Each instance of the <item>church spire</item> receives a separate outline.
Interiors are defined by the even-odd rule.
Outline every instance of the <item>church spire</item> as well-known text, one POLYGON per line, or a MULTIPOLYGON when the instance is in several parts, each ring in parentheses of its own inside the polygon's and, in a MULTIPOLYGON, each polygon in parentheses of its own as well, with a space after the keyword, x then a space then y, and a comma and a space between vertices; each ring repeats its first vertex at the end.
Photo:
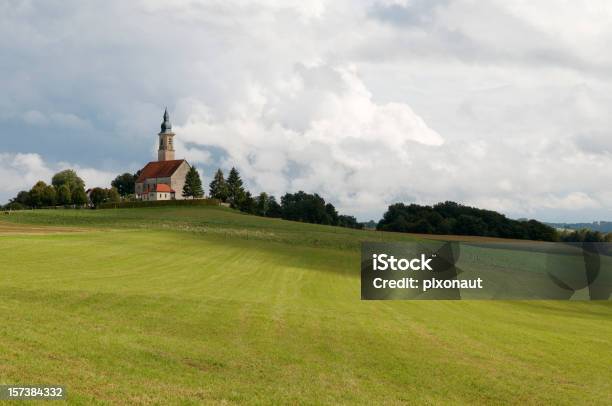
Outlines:
POLYGON ((175 134, 172 131, 172 127, 167 109, 166 107, 163 117, 163 121, 161 125, 161 131, 159 135, 158 161, 163 161, 174 160, 174 155, 173 138, 175 134))
POLYGON ((163 117, 163 121, 161 125, 161 132, 163 133, 167 132, 171 132, 172 126, 170 122, 169 114, 168 113, 167 108, 166 106, 165 111, 163 117))

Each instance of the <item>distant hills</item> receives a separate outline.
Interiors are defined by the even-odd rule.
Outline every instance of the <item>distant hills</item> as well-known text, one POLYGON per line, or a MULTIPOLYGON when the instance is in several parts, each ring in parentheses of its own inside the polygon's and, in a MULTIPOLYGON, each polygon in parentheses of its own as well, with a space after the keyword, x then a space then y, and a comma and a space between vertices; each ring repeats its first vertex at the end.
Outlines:
POLYGON ((603 233, 607 233, 612 232, 612 221, 595 221, 591 223, 544 223, 550 226, 559 229, 563 229, 578 230, 585 229, 593 231, 599 231, 603 233))

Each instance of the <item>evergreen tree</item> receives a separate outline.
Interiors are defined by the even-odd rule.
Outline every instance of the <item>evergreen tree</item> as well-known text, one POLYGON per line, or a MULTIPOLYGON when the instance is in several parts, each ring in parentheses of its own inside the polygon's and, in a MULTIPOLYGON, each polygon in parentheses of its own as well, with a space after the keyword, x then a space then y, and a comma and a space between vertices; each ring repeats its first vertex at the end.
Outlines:
POLYGON ((209 186, 209 194, 211 198, 217 199, 223 202, 227 201, 228 197, 228 187, 221 169, 218 169, 215 174, 213 180, 209 186))
POLYGON ((192 197, 193 199, 203 197, 203 191, 200 176, 196 168, 195 167, 191 167, 186 176, 182 194, 183 197, 192 197))
POLYGON ((237 207, 239 201, 244 198, 245 192, 242 179, 240 177, 238 170, 233 166, 227 178, 228 198, 229 202, 231 203, 233 207, 237 207))

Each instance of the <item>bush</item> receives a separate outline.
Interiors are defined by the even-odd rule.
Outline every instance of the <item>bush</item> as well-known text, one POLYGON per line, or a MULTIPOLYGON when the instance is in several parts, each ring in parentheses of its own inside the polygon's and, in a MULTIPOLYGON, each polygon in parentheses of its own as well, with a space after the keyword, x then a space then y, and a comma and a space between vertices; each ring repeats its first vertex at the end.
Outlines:
POLYGON ((174 200, 152 201, 127 201, 116 203, 102 203, 96 208, 102 209, 125 208, 159 207, 166 206, 217 206, 221 204, 218 199, 190 199, 188 200, 174 200))
POLYGON ((22 204, 16 201, 12 201, 10 202, 4 206, 3 205, 3 210, 23 210, 27 207, 22 204))

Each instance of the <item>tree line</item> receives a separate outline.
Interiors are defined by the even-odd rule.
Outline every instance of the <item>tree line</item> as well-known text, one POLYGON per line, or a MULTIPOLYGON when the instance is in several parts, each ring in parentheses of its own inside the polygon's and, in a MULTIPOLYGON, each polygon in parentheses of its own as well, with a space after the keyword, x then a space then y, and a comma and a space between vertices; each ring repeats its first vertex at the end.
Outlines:
MULTIPOLYGON (((223 203, 229 204, 230 207, 246 213, 265 217, 278 218, 297 221, 354 228, 364 228, 353 216, 339 214, 333 205, 327 202, 317 194, 311 194, 300 191, 296 193, 287 193, 281 197, 280 202, 273 196, 263 192, 255 196, 246 188, 239 172, 236 168, 232 166, 226 178, 220 167, 215 173, 209 185, 209 197, 216 199, 223 203)), ((184 198, 200 198, 204 196, 204 192, 199 173, 193 166, 187 173, 182 193, 184 198)), ((113 180, 112 185, 122 197, 129 199, 134 192, 134 185, 139 173, 134 174, 124 173, 113 180)))
POLYGON ((74 170, 68 169, 57 173, 53 176, 50 186, 43 181, 39 181, 29 190, 25 190, 21 191, 4 206, 5 209, 17 210, 27 208, 36 208, 61 205, 66 206, 82 206, 88 203, 88 199, 83 180, 78 176, 74 170))
POLYGON ((209 196, 228 204, 233 208, 246 213, 267 217, 312 223, 354 228, 364 228, 353 216, 339 214, 333 204, 327 202, 318 194, 311 194, 300 191, 296 193, 287 193, 280 198, 280 203, 275 196, 262 192, 255 197, 245 187, 238 170, 233 166, 226 179, 222 170, 218 168, 209 186, 209 196))
MULTIPOLYGON (((578 242, 612 242, 612 233, 588 230, 558 230, 535 220, 513 220, 498 212, 476 208, 448 201, 429 206, 425 205, 397 203, 390 205, 379 222, 359 223, 354 216, 339 214, 333 204, 325 201, 320 195, 301 192, 283 194, 279 200, 263 191, 255 197, 246 188, 238 170, 233 166, 226 178, 219 168, 209 185, 209 196, 245 213, 261 216, 296 221, 361 229, 365 227, 385 231, 448 235, 464 235, 549 241, 578 242)), ((87 196, 84 182, 74 170, 68 169, 55 174, 49 185, 42 181, 37 182, 30 190, 21 191, 5 205, 4 209, 14 210, 55 206, 82 207, 90 203, 95 207, 101 203, 134 199, 135 182, 139 174, 124 173, 117 176, 111 183, 111 188, 93 188, 87 196)), ((194 167, 187 174, 182 193, 183 197, 199 198, 205 196, 199 173, 194 167)))
POLYGON ((396 203, 390 206, 377 226, 377 230, 432 234, 443 234, 482 236, 505 238, 538 240, 547 241, 560 241, 560 236, 555 229, 535 220, 522 221, 509 219, 504 215, 495 211, 480 209, 463 205, 451 201, 447 201, 430 206, 426 205, 396 203))
POLYGON ((505 238, 547 241, 576 242, 612 242, 612 233, 605 233, 585 229, 579 230, 566 230, 560 231, 553 227, 534 220, 513 220, 500 213, 494 211, 475 208, 449 201, 430 206, 424 205, 398 203, 389 206, 387 211, 377 225, 377 230, 430 234, 483 236, 505 238))
POLYGON ((106 188, 94 188, 87 194, 84 181, 79 177, 75 171, 71 169, 67 169, 57 173, 52 177, 51 184, 48 184, 43 181, 38 181, 30 190, 22 190, 2 208, 6 210, 19 210, 31 208, 37 208, 61 206, 68 207, 82 207, 92 203, 94 206, 104 202, 120 202, 121 196, 116 187, 106 188))
MULTIPOLYGON (((354 216, 339 214, 333 204, 327 202, 318 194, 311 194, 300 191, 296 193, 287 193, 281 197, 280 203, 275 197, 264 192, 254 197, 246 188, 238 170, 232 166, 226 179, 221 169, 217 170, 212 181, 209 185, 209 196, 245 213, 274 218, 279 218, 296 221, 354 228, 363 228, 363 224, 359 223, 354 216)), ((42 181, 37 182, 29 191, 21 191, 3 208, 13 210, 59 206, 57 205, 80 207, 90 204, 94 207, 106 202, 117 203, 123 200, 135 200, 135 182, 140 173, 124 173, 117 176, 111 183, 111 188, 94 188, 89 191, 89 197, 85 191, 85 182, 72 170, 68 169, 54 174, 51 186, 42 181)), ((204 194, 200 174, 193 166, 187 173, 182 194, 184 198, 202 198, 204 194)))
POLYGON ((581 229, 579 230, 564 230, 559 233, 560 240, 566 242, 612 242, 612 233, 604 233, 600 231, 596 231, 587 229, 581 229))

